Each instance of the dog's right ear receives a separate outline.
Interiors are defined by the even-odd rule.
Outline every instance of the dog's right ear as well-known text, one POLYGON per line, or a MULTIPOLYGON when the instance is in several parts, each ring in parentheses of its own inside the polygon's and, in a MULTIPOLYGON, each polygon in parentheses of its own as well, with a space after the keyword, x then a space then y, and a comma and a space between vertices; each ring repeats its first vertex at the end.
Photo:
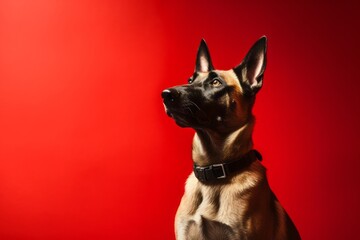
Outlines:
POLYGON ((244 90, 245 94, 252 96, 258 92, 262 86, 263 82, 263 78, 266 65, 266 60, 267 38, 263 36, 254 44, 247 54, 243 61, 238 66, 233 69, 239 79, 240 83, 244 90))
POLYGON ((200 45, 197 54, 195 70, 197 72, 208 72, 214 70, 207 45, 204 39, 202 39, 200 43, 200 45))

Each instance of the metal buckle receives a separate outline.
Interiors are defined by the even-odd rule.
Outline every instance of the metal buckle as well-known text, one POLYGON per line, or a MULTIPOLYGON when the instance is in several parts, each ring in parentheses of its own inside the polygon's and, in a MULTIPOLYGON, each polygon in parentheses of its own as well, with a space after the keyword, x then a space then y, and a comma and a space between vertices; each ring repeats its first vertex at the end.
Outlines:
POLYGON ((214 164, 211 166, 216 167, 221 167, 222 171, 222 174, 224 175, 217 177, 215 178, 217 179, 223 179, 227 177, 225 176, 227 176, 225 171, 224 164, 214 164))
POLYGON ((203 182, 210 181, 217 179, 223 179, 227 177, 226 172, 224 166, 224 164, 215 164, 213 165, 208 166, 204 167, 194 166, 194 171, 195 175, 199 180, 203 182), (220 168, 222 171, 221 176, 215 176, 215 172, 214 169, 218 167, 220 167, 220 168))

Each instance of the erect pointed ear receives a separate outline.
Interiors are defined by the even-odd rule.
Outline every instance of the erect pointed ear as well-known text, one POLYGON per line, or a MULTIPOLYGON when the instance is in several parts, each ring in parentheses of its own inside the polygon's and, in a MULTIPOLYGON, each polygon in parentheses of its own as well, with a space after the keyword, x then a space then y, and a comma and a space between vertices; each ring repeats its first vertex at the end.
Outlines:
POLYGON ((214 68, 212 64, 208 48, 206 43, 204 39, 202 39, 200 43, 200 45, 197 54, 195 70, 197 72, 208 72, 212 70, 214 70, 214 68))
POLYGON ((254 44, 247 54, 243 61, 238 66, 233 69, 237 76, 239 80, 242 87, 243 87, 246 94, 255 95, 260 89, 263 83, 263 78, 266 65, 266 59, 267 39, 264 35, 254 44))

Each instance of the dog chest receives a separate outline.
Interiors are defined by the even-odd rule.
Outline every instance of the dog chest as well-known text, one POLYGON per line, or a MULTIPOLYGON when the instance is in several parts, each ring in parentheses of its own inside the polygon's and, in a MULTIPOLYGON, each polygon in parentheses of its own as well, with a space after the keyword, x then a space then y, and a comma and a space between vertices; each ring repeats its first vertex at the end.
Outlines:
POLYGON ((176 218, 176 229, 177 239, 233 239, 235 236, 237 240, 242 235, 238 230, 240 225, 238 224, 245 225, 240 228, 245 229, 246 223, 242 223, 241 219, 247 208, 247 203, 239 198, 239 189, 233 186, 228 185, 209 186, 202 184, 192 175, 190 175, 185 188, 185 192, 178 210, 176 218), (211 238, 205 236, 212 236, 211 238))

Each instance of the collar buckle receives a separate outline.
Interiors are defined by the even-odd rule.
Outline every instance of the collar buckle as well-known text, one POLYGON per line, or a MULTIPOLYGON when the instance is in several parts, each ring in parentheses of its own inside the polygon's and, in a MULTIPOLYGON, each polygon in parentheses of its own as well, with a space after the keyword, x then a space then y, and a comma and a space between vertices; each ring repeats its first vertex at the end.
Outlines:
POLYGON ((226 172, 224 166, 224 164, 213 164, 212 167, 221 167, 222 172, 220 176, 216 176, 216 179, 223 179, 227 177, 226 172))
POLYGON ((219 179, 225 179, 227 176, 224 164, 212 164, 214 165, 206 166, 207 167, 194 166, 194 171, 195 175, 199 180, 203 182, 216 180, 219 179))

